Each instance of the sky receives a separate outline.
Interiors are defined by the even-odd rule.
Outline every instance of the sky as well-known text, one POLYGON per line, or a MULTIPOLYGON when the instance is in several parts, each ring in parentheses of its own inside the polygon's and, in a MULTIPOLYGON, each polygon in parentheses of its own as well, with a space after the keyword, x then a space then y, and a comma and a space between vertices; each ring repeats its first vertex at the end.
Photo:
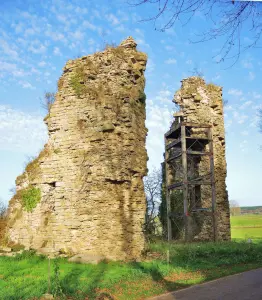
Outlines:
MULTIPOLYGON (((219 63, 222 39, 201 43, 191 43, 196 40, 201 32, 210 27, 210 20, 200 12, 185 26, 180 23, 164 32, 155 29, 153 23, 142 21, 154 14, 156 6, 131 7, 123 0, 91 0, 87 1, 67 0, 47 0, 43 1, 23 0, 0 0, 0 6, 0 174, 0 198, 5 204, 11 199, 16 177, 23 172, 26 162, 40 152, 48 138, 46 126, 43 121, 46 112, 41 104, 45 92, 56 92, 57 83, 67 60, 103 50, 107 44, 118 44, 129 36, 133 36, 138 44, 138 49, 148 54, 148 61, 146 73, 146 91, 147 99, 146 106, 147 114, 146 125, 149 130, 146 145, 149 157, 148 170, 158 169, 162 161, 164 148, 163 135, 168 130, 172 120, 172 115, 176 108, 172 101, 174 93, 180 88, 181 80, 194 74, 195 69, 201 72, 206 82, 223 86, 223 97, 227 102, 225 113, 227 176, 227 186, 230 200, 235 200, 242 206, 262 205, 262 152, 260 148, 262 137, 258 129, 258 109, 262 107, 262 49, 250 49, 242 53, 236 63, 231 67, 233 60, 219 63)), ((247 29, 242 36, 243 43, 247 43, 253 38, 247 29)))

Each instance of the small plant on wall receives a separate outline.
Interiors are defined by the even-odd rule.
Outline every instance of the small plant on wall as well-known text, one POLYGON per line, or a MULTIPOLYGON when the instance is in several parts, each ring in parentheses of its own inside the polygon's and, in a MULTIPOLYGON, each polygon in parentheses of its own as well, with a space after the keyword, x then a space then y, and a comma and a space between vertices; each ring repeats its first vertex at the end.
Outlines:
POLYGON ((41 199, 41 192, 39 188, 34 187, 30 187, 22 191, 21 195, 22 199, 22 204, 24 208, 27 212, 32 212, 35 207, 36 207, 37 203, 39 203, 41 199))

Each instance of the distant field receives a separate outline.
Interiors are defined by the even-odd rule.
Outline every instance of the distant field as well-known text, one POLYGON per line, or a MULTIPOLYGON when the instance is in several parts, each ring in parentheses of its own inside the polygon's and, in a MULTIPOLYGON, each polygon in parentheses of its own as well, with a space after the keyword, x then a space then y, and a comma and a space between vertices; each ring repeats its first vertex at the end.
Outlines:
POLYGON ((256 239, 262 239, 262 215, 241 215, 239 216, 232 216, 231 219, 231 230, 232 238, 235 239, 249 239, 247 238, 256 239))

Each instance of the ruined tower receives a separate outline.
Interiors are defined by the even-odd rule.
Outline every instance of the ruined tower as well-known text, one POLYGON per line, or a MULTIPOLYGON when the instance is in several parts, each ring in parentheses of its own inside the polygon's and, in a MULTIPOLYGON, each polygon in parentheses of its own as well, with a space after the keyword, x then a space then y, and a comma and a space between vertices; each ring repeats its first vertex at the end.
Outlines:
POLYGON ((147 57, 144 53, 136 51, 136 42, 130 37, 124 41, 117 47, 108 47, 103 51, 67 62, 58 83, 58 89, 55 100, 45 120, 48 127, 49 139, 43 150, 38 157, 27 165, 24 173, 16 179, 17 194, 10 200, 8 211, 8 222, 6 235, 9 240, 44 253, 84 253, 98 255, 111 259, 133 259, 139 257, 144 247, 144 239, 142 229, 145 213, 146 203, 142 178, 147 174, 146 164, 147 158, 145 143, 147 132, 145 125, 145 96, 144 91, 145 83, 144 72, 146 67, 147 57))
POLYGON ((206 84, 202 78, 196 77, 190 77, 182 81, 181 89, 176 93, 173 101, 179 106, 179 112, 174 114, 174 121, 170 129, 165 135, 166 144, 165 161, 168 219, 168 225, 169 239, 186 239, 187 241, 198 240, 230 240, 230 216, 228 198, 225 181, 226 177, 225 142, 224 119, 223 111, 222 88, 213 84, 206 84))

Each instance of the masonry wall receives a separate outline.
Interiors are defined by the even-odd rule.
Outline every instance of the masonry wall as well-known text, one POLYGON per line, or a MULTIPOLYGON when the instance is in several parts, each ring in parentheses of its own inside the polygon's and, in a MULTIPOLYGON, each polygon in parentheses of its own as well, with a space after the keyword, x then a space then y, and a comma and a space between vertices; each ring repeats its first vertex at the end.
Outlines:
MULTIPOLYGON (((204 80, 198 77, 191 77, 183 80, 181 88, 175 95, 173 101, 179 106, 185 122, 208 124, 212 125, 214 157, 216 196, 218 231, 218 240, 230 240, 230 213, 229 208, 228 195, 225 182, 227 173, 226 167, 225 148, 225 140, 224 119, 222 93, 222 88, 213 84, 206 84, 204 80)), ((212 219, 207 217, 203 213, 200 222, 199 220, 200 227, 198 231, 196 229, 195 239, 202 240, 211 240, 213 235, 212 228, 212 219)), ((211 186, 202 186, 201 191, 202 207, 206 208, 211 207, 211 186)), ((200 176, 209 172, 209 158, 206 156, 202 156, 200 162, 197 162, 195 168, 200 176)), ((201 136, 201 131, 193 133, 194 136, 201 136)))
POLYGON ((136 43, 132 38, 128 38, 117 47, 108 47, 104 51, 67 62, 62 75, 58 82, 58 90, 55 101, 45 121, 48 127, 49 139, 39 157, 28 165, 25 172, 16 179, 17 193, 9 202, 7 236, 11 241, 36 249, 40 252, 85 253, 104 256, 110 259, 133 259, 139 257, 144 247, 144 239, 142 228, 144 222, 146 203, 142 178, 147 174, 147 156, 145 145, 147 130, 145 126, 145 96, 144 92, 145 80, 144 75, 147 59, 146 54, 136 51, 136 43), (29 213, 24 201, 25 191, 37 190, 41 191, 41 199, 29 213))

